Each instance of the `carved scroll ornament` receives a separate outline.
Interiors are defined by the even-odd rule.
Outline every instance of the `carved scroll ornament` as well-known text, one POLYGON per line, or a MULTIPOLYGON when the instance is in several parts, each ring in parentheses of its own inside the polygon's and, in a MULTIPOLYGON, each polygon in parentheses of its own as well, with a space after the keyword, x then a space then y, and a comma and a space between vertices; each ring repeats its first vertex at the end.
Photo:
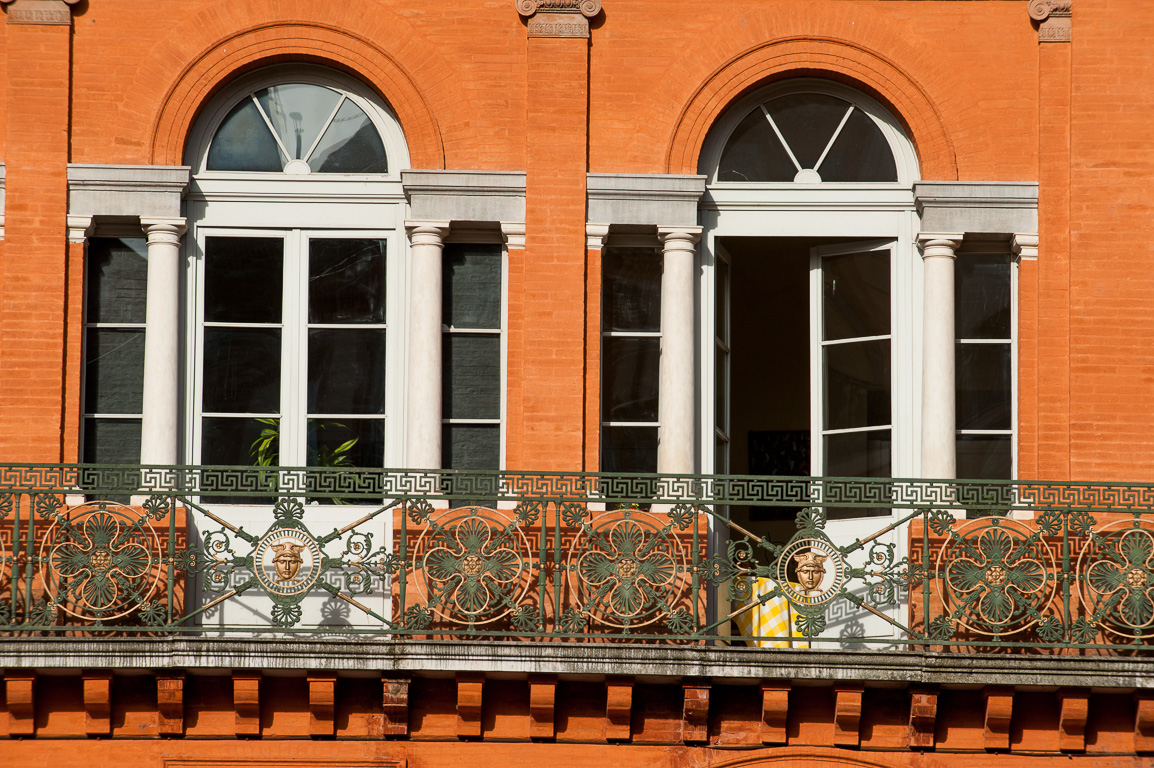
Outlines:
POLYGON ((539 12, 569 13, 578 12, 588 18, 592 18, 600 12, 602 4, 600 0, 517 0, 516 6, 520 15, 530 17, 539 12))
POLYGON ((1072 40, 1072 10, 1073 0, 1030 0, 1028 7, 1028 12, 1031 18, 1039 23, 1039 42, 1066 42, 1072 40))

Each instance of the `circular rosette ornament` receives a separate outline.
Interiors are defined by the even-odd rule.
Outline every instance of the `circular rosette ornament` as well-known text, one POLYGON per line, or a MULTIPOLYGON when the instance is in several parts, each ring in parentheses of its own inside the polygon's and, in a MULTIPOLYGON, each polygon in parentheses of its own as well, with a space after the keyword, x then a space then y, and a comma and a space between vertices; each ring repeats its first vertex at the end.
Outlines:
POLYGON ((1154 636, 1154 529, 1149 521, 1127 520, 1108 524, 1097 531, 1083 547, 1077 564, 1078 582, 1082 602, 1089 614, 1090 621, 1114 635, 1132 639, 1145 639, 1154 636))
POLYGON ((457 624, 472 626, 491 624, 515 612, 531 585, 532 554, 528 538, 515 517, 497 510, 480 507, 467 507, 431 514, 414 550, 413 567, 418 576, 417 587, 430 612, 441 619, 457 624))
POLYGON ((321 575, 322 553, 316 540, 303 529, 277 526, 271 529, 260 539, 253 553, 254 574, 260 585, 275 601, 279 598, 300 599, 310 590, 321 575))
POLYGON ((838 595, 847 578, 845 562, 837 548, 826 539, 817 537, 806 537, 793 539, 784 549, 778 559, 776 567, 776 580, 786 598, 795 606, 801 607, 823 605, 838 595))
POLYGON ((936 581, 939 595, 952 622, 979 634, 1003 637, 1021 632, 1039 622, 1044 611, 1054 597, 1054 554, 1039 533, 1015 521, 997 517, 971 521, 954 529, 937 554, 937 569, 945 578, 936 581))
POLYGON ((616 628, 631 629, 657 622, 677 609, 687 586, 686 549, 667 519, 644 511, 629 510, 603 513, 585 525, 574 539, 567 566, 571 590, 580 604, 580 612, 598 622, 616 628))
POLYGON ((165 566, 159 564, 163 546, 146 513, 112 501, 94 501, 77 506, 58 516, 44 536, 40 558, 48 601, 70 615, 89 620, 108 621, 122 617, 140 608, 153 599, 165 577, 165 566))

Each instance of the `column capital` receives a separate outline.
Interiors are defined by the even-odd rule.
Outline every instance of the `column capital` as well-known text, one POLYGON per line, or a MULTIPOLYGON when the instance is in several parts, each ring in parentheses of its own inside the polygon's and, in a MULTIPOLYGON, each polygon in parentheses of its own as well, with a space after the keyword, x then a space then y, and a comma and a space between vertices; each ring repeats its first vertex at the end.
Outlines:
POLYGON ((963 241, 964 235, 960 233, 920 233, 917 238, 919 246, 922 251, 923 259, 939 257, 956 258, 956 251, 963 241))
POLYGON ((1031 0, 1028 6, 1028 12, 1031 19, 1038 22, 1039 42, 1068 42, 1072 40, 1072 10, 1073 0, 1031 0))
POLYGON ((527 37, 532 38, 577 38, 588 39, 590 35, 588 20, 601 12, 601 0, 516 0, 515 4, 519 14, 527 19, 527 37))
POLYGON ((679 249, 692 250, 701 237, 703 228, 699 226, 686 226, 684 227, 658 227, 658 237, 664 246, 665 250, 675 250, 679 249))
POLYGON ((413 245, 427 245, 439 247, 443 247, 444 241, 450 230, 450 221, 433 221, 405 220, 405 227, 409 234, 410 240, 413 245))
POLYGON ((92 215, 67 215, 68 238, 70 243, 82 243, 92 236, 94 229, 92 215))
POLYGON ((182 217, 164 218, 145 218, 141 217, 140 222, 150 244, 160 243, 179 244, 180 239, 187 230, 186 220, 182 217))
POLYGON ((1015 256, 1020 259, 1029 260, 1035 260, 1038 258, 1039 244, 1039 234, 1027 234, 1015 233, 1012 238, 1011 243, 1011 249, 1015 256))
POLYGON ((586 223, 587 250, 603 250, 609 231, 610 225, 606 224, 586 223))
POLYGON ((7 10, 7 25, 27 25, 70 26, 72 22, 70 6, 76 5, 80 0, 0 0, 0 6, 5 6, 7 10))
POLYGON ((510 250, 521 250, 525 248, 526 238, 526 226, 524 222, 517 222, 501 221, 500 224, 501 233, 507 248, 510 250))

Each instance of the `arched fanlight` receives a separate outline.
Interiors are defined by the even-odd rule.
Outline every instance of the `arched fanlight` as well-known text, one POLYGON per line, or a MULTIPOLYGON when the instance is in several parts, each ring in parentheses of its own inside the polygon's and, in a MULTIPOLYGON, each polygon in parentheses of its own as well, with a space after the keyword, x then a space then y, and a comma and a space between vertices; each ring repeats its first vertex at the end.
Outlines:
POLYGON ((721 182, 791 182, 811 184, 825 182, 898 182, 897 166, 890 144, 872 116, 848 101, 825 93, 799 92, 783 95, 760 104, 742 119, 730 135, 723 149, 717 179, 721 182))
POLYGON ((365 111, 344 93, 326 86, 302 83, 290 83, 267 87, 249 93, 233 107, 219 125, 209 147, 206 165, 208 171, 284 172, 290 174, 327 173, 362 174, 388 172, 387 157, 381 135, 365 111))

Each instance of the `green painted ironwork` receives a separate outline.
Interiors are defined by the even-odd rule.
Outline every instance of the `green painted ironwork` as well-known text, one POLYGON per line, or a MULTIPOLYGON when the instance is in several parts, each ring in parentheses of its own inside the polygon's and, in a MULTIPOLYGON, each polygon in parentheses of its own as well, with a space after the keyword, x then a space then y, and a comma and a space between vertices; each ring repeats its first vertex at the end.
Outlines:
POLYGON ((0 636, 49 636, 298 633, 579 641, 734 643, 759 640, 798 645, 1048 649, 1131 653, 1154 648, 1154 485, 1113 484, 374 470, 331 468, 10 465, 0 467, 0 636), (796 533, 777 542, 751 533, 729 518, 732 507, 796 510, 796 533), (737 615, 785 606, 792 627, 761 638, 737 638, 727 632, 737 615), (850 510, 881 515, 872 534, 845 541, 830 518, 850 510))

